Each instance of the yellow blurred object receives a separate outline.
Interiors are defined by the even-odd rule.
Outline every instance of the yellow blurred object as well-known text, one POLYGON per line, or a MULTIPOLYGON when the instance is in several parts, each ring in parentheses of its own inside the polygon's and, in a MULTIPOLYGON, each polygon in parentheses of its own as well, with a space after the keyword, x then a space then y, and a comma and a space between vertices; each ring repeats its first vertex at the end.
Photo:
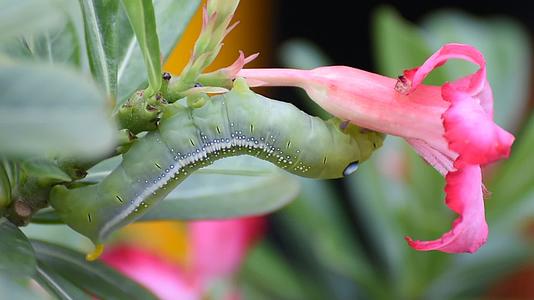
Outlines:
POLYGON ((93 261, 99 258, 102 254, 104 250, 104 246, 103 244, 100 244, 96 245, 94 250, 86 255, 86 260, 89 261, 93 261))
POLYGON ((165 257, 169 260, 183 266, 187 265, 188 259, 187 234, 186 224, 181 222, 167 221, 162 221, 158 222, 145 222, 132 224, 124 228, 121 232, 121 238, 129 243, 133 243, 153 252, 165 257))
MULTIPOLYGON (((250 63, 249 67, 256 67, 267 66, 270 59, 271 36, 272 4, 270 0, 244 0, 241 1, 232 22, 240 21, 240 24, 224 39, 224 45, 220 54, 212 66, 209 67, 207 71, 215 70, 230 65, 237 59, 239 50, 243 50, 246 56, 260 51, 260 56, 254 61, 250 63)), ((193 18, 192 21, 179 42, 164 65, 164 70, 176 74, 180 73, 183 67, 187 64, 195 41, 200 31, 202 19, 201 9, 199 9, 193 18)))
MULTIPOLYGON (((271 1, 267 0, 242 0, 233 19, 234 23, 240 20, 240 24, 224 39, 224 47, 213 65, 209 67, 207 71, 215 70, 230 65, 237 59, 239 50, 243 50, 246 55, 261 52, 259 57, 247 66, 254 67, 268 66, 270 57, 272 8, 271 1)), ((122 239, 135 244, 159 254, 180 265, 187 266, 189 259, 186 223, 166 221, 164 222, 147 222, 131 224, 121 231, 122 239)), ((164 70, 177 75, 188 62, 194 44, 201 28, 203 10, 199 9, 179 42, 164 65, 164 70)))

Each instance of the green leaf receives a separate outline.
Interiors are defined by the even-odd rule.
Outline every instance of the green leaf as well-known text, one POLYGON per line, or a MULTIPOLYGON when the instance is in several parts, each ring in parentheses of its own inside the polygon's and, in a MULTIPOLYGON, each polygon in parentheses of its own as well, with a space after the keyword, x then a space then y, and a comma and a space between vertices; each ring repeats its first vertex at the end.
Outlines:
POLYGON ((70 177, 52 161, 41 159, 36 159, 32 160, 26 160, 21 163, 21 168, 27 176, 40 180, 43 185, 48 185, 71 181, 70 177))
POLYGON ((113 135, 115 131, 115 126, 105 112, 105 98, 93 83, 86 78, 69 70, 49 65, 9 64, 0 67, 0 153, 14 157, 19 157, 27 155, 37 155, 44 156, 48 154, 67 155, 75 155, 80 158, 87 157, 94 157, 108 152, 113 145, 113 135))
POLYGON ((20 163, 17 161, 11 161, 6 158, 2 158, 4 159, 0 160, 0 164, 5 172, 4 176, 7 176, 7 179, 12 189, 17 183, 20 178, 21 174, 20 173, 20 163))
POLYGON ((68 18, 65 21, 64 25, 54 30, 48 30, 39 35, 30 36, 26 38, 24 42, 33 57, 52 63, 67 64, 74 66, 81 66, 81 53, 79 36, 74 23, 72 19, 68 18))
MULTIPOLYGON (((79 6, 76 2, 72 1, 67 2, 61 1, 61 5, 55 8, 56 14, 60 14, 61 18, 51 26, 40 28, 38 32, 25 32, 16 37, 0 40, 0 52, 8 57, 18 61, 24 61, 35 62, 36 60, 55 64, 66 64, 81 69, 85 67, 85 58, 82 54, 83 50, 83 31, 79 6)), ((44 3, 49 2, 45 0, 44 3)))
POLYGON ((99 261, 89 262, 86 261, 83 254, 52 244, 40 241, 32 240, 32 244, 34 248, 39 261, 47 265, 50 269, 80 288, 88 291, 101 299, 157 299, 150 292, 133 281, 125 277, 118 272, 105 265, 99 261))
POLYGON ((487 244, 483 247, 479 249, 476 255, 458 255, 454 257, 453 261, 449 262, 449 267, 442 272, 428 287, 423 298, 434 299, 470 299, 487 292, 491 288, 492 284, 506 276, 515 270, 524 266, 525 262, 532 259, 532 244, 528 245, 522 238, 513 233, 508 230, 496 230, 495 226, 492 226, 487 244))
POLYGON ((253 248, 248 254, 240 273, 240 280, 252 285, 259 291, 263 291, 263 294, 268 294, 265 299, 279 299, 288 300, 309 299, 314 296, 312 294, 313 288, 309 286, 310 282, 304 282, 305 276, 296 272, 296 270, 291 266, 291 262, 283 257, 273 246, 266 242, 264 242, 253 248))
MULTIPOLYGON (((155 0, 154 5, 156 20, 156 27, 160 43, 160 48, 164 60, 167 58, 181 36, 187 25, 200 4, 200 0, 155 0)), ((120 30, 121 34, 120 41, 120 45, 125 45, 120 50, 119 60, 118 83, 119 87, 118 96, 118 104, 122 103, 138 89, 143 88, 147 81, 147 77, 144 69, 142 55, 127 21, 120 21, 120 30)), ((191 53, 186 53, 183 55, 188 55, 191 53)))
POLYGON ((488 218, 493 218, 504 214, 515 207, 522 205, 521 202, 530 198, 526 196, 534 191, 534 170, 532 162, 532 149, 534 149, 534 116, 532 116, 529 122, 522 132, 518 135, 512 150, 512 154, 508 160, 504 162, 498 173, 489 186, 492 193, 491 200, 487 202, 488 210, 489 214, 488 218))
POLYGON ((0 30, 0 40, 19 36, 25 34, 36 33, 53 26, 60 22, 63 16, 61 9, 64 4, 63 1, 53 0, 20 0, 15 2, 7 0, 1 0, 0 3, 0 30))
POLYGON ((100 162, 89 170, 87 175, 83 181, 92 182, 97 182, 102 180, 106 176, 122 162, 122 155, 118 155, 111 158, 104 160, 100 162))
POLYGON ((160 56, 159 41, 156 29, 156 23, 153 4, 151 0, 123 0, 122 3, 132 27, 141 50, 148 76, 149 86, 148 97, 160 90, 162 81, 162 77, 160 56))
POLYGON ((11 203, 11 195, 12 191, 10 179, 8 173, 4 164, 0 163, 0 215, 6 207, 11 203))
POLYGON ((370 241, 367 245, 378 259, 385 275, 392 283, 391 292, 409 299, 419 296, 435 275, 439 273, 448 260, 447 256, 439 252, 418 252, 409 247, 403 237, 410 236, 419 239, 433 239, 438 237, 449 229, 454 217, 443 202, 444 197, 443 186, 445 182, 438 172, 421 159, 404 141, 394 137, 389 137, 372 159, 363 164, 357 174, 345 179, 356 216, 363 224, 363 229, 370 241))
POLYGON ((0 41, 0 51, 11 58, 18 60, 28 60, 32 62, 36 60, 57 64, 67 64, 79 68, 83 66, 81 45, 83 44, 81 28, 78 20, 81 16, 77 2, 69 2, 64 5, 60 11, 62 18, 57 24, 49 28, 44 28, 37 33, 26 33, 20 36, 0 41))
POLYGON ((59 217, 55 212, 55 210, 49 207, 48 208, 42 209, 40 210, 32 216, 31 222, 33 223, 40 224, 63 224, 62 220, 59 217))
POLYGON ((490 230, 487 242, 475 255, 458 255, 445 271, 432 282, 426 293, 436 299, 456 299, 460 295, 477 295, 488 290, 493 283, 507 274, 521 269, 524 264, 534 258, 532 251, 534 245, 532 240, 525 238, 525 227, 534 214, 534 189, 530 189, 530 192, 519 195, 519 199, 509 198, 507 194, 500 193, 491 197, 491 201, 486 202, 487 208, 487 217, 490 230), (494 201, 500 206, 493 206, 494 201), (493 272, 486 272, 489 268, 493 272))
POLYGON ((32 275, 35 272, 36 264, 34 253, 31 245, 24 234, 14 225, 4 218, 0 218, 0 273, 6 273, 11 275, 24 276, 32 275))
POLYGON ((9 272, 9 273, 0 272, 0 294, 2 297, 2 299, 19 299, 24 300, 29 299, 33 300, 44 299, 49 300, 50 296, 45 294, 39 289, 34 284, 29 277, 25 277, 15 276, 9 272))
POLYGON ((64 300, 93 299, 83 291, 77 287, 72 283, 63 277, 54 272, 43 263, 39 263, 37 267, 37 271, 35 276, 33 277, 41 286, 45 288, 53 295, 57 296, 58 299, 64 300))
POLYGON ((283 65, 293 68, 302 69, 311 69, 327 65, 331 65, 332 61, 326 56, 318 46, 307 40, 299 39, 293 39, 283 44, 280 50, 280 56, 283 65))
POLYGON ((93 0, 80 0, 80 4, 83 15, 84 22, 87 52, 92 75, 111 97, 115 98, 117 91, 117 75, 118 65, 119 43, 118 21, 119 5, 119 1, 93 0))
MULTIPOLYGON (((83 253, 90 253, 94 248, 94 244, 89 239, 73 230, 65 224, 45 224, 47 225, 31 223, 27 226, 21 227, 21 231, 31 240, 42 240, 83 253)), ((54 216, 58 217, 54 212, 54 216)))
POLYGON ((353 233, 347 230, 350 225, 347 215, 339 204, 343 201, 327 181, 318 181, 307 179, 301 179, 302 191, 298 199, 286 208, 275 215, 275 220, 280 220, 286 230, 292 231, 296 243, 308 251, 312 261, 321 263, 325 270, 339 274, 351 279, 360 287, 364 288, 376 297, 384 297, 383 291, 379 287, 379 280, 361 246, 354 238, 353 233), (305 232, 313 232, 312 236, 305 232))
POLYGON ((182 220, 227 218, 240 216, 266 214, 273 211, 285 205, 297 196, 299 189, 299 184, 295 177, 267 162, 248 156, 238 156, 224 159, 217 161, 211 166, 200 170, 194 173, 172 192, 164 200, 156 204, 141 220, 158 220, 173 219, 182 220))

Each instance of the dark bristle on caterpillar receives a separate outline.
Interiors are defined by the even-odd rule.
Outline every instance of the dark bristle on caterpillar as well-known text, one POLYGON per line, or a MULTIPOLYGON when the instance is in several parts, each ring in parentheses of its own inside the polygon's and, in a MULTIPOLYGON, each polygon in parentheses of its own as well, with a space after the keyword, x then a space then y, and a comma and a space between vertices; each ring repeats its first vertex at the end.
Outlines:
POLYGON ((162 79, 166 81, 169 81, 172 77, 172 75, 170 73, 166 72, 165 71, 162 75, 162 79))
POLYGON ((123 200, 120 196, 117 195, 115 196, 117 200, 121 203, 125 202, 123 200))
POLYGON ((150 206, 163 198, 194 171, 227 156, 250 155, 268 161, 293 174, 306 177, 324 179, 337 178, 351 174, 357 169, 358 164, 367 159, 375 149, 372 144, 380 146, 383 137, 371 131, 362 132, 355 125, 343 124, 343 130, 339 120, 334 119, 326 121, 308 115, 291 104, 269 99, 251 92, 242 80, 236 80, 233 89, 228 93, 212 97, 201 108, 190 108, 178 102, 169 105, 176 106, 172 114, 166 114, 160 121, 158 129, 138 139, 124 155, 122 163, 99 183, 70 190, 64 186, 56 186, 51 193, 51 204, 63 221, 74 229, 90 238, 96 244, 101 243, 115 230, 134 221, 146 213, 150 206))

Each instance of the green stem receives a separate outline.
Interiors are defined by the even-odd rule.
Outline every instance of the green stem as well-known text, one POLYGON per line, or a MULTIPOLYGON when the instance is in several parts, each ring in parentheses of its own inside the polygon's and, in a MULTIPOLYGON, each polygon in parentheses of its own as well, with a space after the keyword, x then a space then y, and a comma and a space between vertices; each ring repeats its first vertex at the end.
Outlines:
POLYGON ((189 89, 193 87, 194 87, 195 82, 190 80, 184 80, 183 77, 174 77, 170 82, 168 86, 167 91, 166 97, 168 101, 172 103, 184 97, 184 92, 189 89))

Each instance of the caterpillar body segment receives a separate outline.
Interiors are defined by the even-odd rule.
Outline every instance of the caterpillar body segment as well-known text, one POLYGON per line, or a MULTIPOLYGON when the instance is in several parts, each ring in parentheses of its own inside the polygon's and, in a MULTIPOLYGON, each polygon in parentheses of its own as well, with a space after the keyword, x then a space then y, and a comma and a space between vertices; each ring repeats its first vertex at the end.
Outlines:
POLYGON ((367 159, 374 150, 382 144, 383 135, 350 125, 346 127, 338 120, 325 121, 308 115, 290 104, 266 98, 251 92, 242 81, 237 80, 234 89, 226 94, 215 96, 202 107, 193 109, 176 102, 163 114, 158 129, 137 140, 123 156, 123 162, 98 184, 71 189, 58 185, 52 190, 50 202, 64 222, 77 231, 87 236, 96 244, 103 242, 111 232, 138 219, 156 202, 161 200, 194 171, 224 157, 240 155, 251 155, 270 162, 287 171, 300 176, 324 179, 344 177, 354 171, 359 163, 367 159))

